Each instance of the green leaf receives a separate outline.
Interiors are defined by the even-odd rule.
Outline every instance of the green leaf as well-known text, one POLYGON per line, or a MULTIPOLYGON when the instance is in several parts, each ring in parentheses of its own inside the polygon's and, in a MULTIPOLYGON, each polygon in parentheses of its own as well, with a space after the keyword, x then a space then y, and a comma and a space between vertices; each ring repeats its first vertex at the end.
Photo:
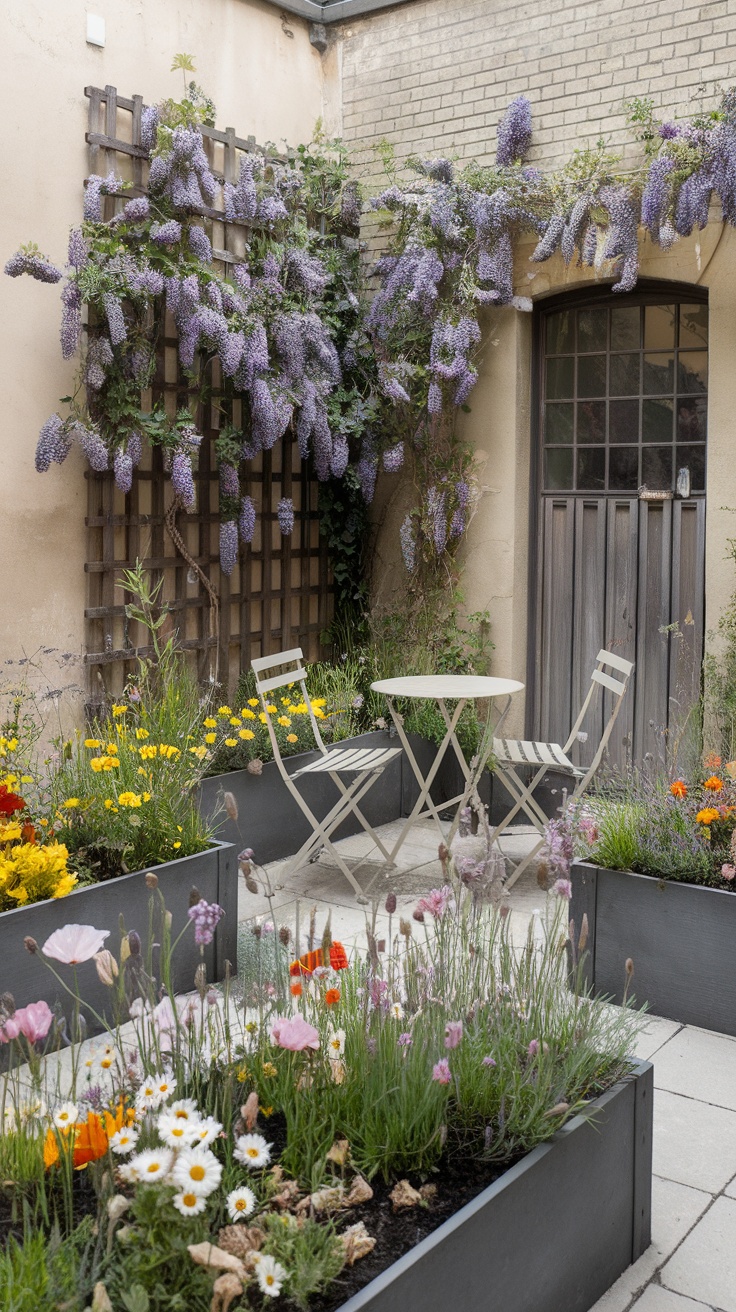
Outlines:
POLYGON ((171 67, 171 71, 183 70, 187 72, 195 72, 196 68, 193 56, 186 53, 180 53, 175 55, 171 67))

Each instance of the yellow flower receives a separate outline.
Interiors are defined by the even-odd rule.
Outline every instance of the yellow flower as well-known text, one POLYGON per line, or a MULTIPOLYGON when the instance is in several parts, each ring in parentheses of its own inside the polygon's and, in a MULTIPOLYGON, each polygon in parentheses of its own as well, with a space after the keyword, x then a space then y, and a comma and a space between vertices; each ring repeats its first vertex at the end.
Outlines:
POLYGON ((287 736, 286 742, 290 743, 294 743, 298 742, 298 735, 292 733, 287 736))
POLYGON ((147 744, 140 748, 139 752, 141 759, 146 760, 154 759, 158 753, 158 747, 154 744, 147 744))
POLYGON ((300 715, 308 713, 308 709, 306 703, 302 702, 292 707, 292 714, 296 714, 300 715))
POLYGON ((222 705, 218 710, 218 715, 223 716, 230 716, 232 713, 232 709, 226 705, 222 705))
POLYGON ((242 1066, 237 1069, 236 1074, 236 1078, 239 1083, 244 1083, 249 1077, 249 1072, 247 1066, 242 1066))
POLYGON ((310 699, 310 702, 313 708, 322 707, 326 705, 326 698, 318 698, 316 699, 310 699))
POLYGON ((140 807, 142 803, 140 796, 130 791, 124 791, 118 797, 118 802, 120 806, 134 808, 140 807))
POLYGON ((0 824, 0 842, 11 842, 19 840, 22 835, 21 825, 14 821, 10 821, 4 824, 0 824))
POLYGON ((170 759, 181 754, 180 749, 174 745, 166 744, 160 744, 158 749, 160 756, 165 758, 170 759))
POLYGON ((265 1061, 262 1067, 264 1077, 269 1078, 274 1078, 277 1074, 277 1068, 271 1061, 265 1061))
POLYGON ((137 728, 135 731, 136 740, 142 741, 146 739, 150 736, 148 731, 143 728, 137 728))
POLYGON ((237 746, 237 739, 233 738, 228 738, 224 740, 226 747, 232 748, 237 746))
POLYGON ((181 842, 176 840, 173 844, 173 849, 177 849, 181 847, 181 842))
POLYGON ((196 747, 192 747, 189 749, 191 754, 194 754, 201 761, 207 754, 207 748, 204 746, 198 746, 196 747))
POLYGON ((281 699, 282 703, 283 706, 287 707, 291 705, 291 699, 287 697, 281 699))
POLYGON ((215 718, 211 717, 207 717, 204 721, 204 727, 209 729, 216 728, 217 722, 215 718))
POLYGON ((280 726, 287 727, 291 727, 291 720, 287 715, 282 715, 278 717, 278 722, 280 726))
POLYGON ((708 807, 699 811, 696 816, 696 822, 705 825, 709 825, 720 818, 720 812, 715 808, 708 807))
POLYGON ((109 772, 116 768, 119 768, 120 762, 113 756, 108 755, 101 758, 103 771, 109 772))
POLYGON ((149 772, 143 767, 139 766, 137 769, 137 773, 142 776, 147 777, 149 772))
POLYGON ((65 896, 69 894, 77 883, 77 875, 73 873, 69 872, 59 881, 52 892, 52 898, 57 899, 65 896))
POLYGON ((112 743, 108 743, 105 749, 108 755, 118 755, 118 748, 116 744, 112 743))
POLYGON ((267 722, 267 717, 265 713, 261 712, 258 716, 259 721, 264 724, 267 722))
POLYGON ((103 768, 103 762, 104 758, 100 757, 95 757, 90 759, 90 765, 94 772, 99 773, 103 768))
POLYGON ((118 717, 125 714, 128 709, 126 705, 117 705, 113 704, 112 709, 112 713, 114 717, 118 717))
POLYGON ((99 749, 101 746, 101 742, 99 739, 89 738, 84 740, 84 746, 90 749, 99 749))
POLYGON ((241 714, 243 719, 251 720, 256 718, 255 712, 247 708, 244 708, 241 714))
POLYGON ((210 732, 205 735, 205 743, 212 746, 216 741, 217 735, 213 732, 210 732))
POLYGON ((239 730, 239 738, 243 740, 248 741, 253 740, 255 736, 253 732, 247 729, 239 730))
POLYGON ((104 802, 105 808, 109 810, 113 808, 113 801, 107 797, 104 802))
POLYGON ((64 808, 69 809, 77 808, 80 804, 80 799, 75 797, 67 799, 63 804, 64 808))
POLYGON ((313 712, 316 719, 326 719, 324 712, 318 707, 313 707, 313 712))
POLYGON ((5 745, 6 749, 10 752, 14 752, 18 746, 18 739, 15 737, 11 737, 10 739, 6 740, 5 745))
POLYGON ((256 698, 252 698, 248 700, 248 705, 251 707, 256 707, 258 704, 258 699, 256 698))
POLYGON ((142 795, 142 799, 144 803, 146 803, 151 800, 151 793, 145 791, 142 795))
POLYGON ((276 714, 278 710, 277 706, 270 704, 266 704, 266 711, 270 714, 276 714))
POLYGON ((26 784, 33 783, 33 776, 25 774, 26 775, 21 775, 20 780, 21 783, 26 784))

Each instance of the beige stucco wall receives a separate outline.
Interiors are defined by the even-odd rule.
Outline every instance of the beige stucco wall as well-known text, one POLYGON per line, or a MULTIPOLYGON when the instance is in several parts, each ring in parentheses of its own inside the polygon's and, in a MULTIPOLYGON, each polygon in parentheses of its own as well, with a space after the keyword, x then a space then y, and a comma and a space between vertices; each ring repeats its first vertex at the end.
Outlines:
MULTIPOLYGON (((173 54, 183 50, 196 56, 196 79, 216 101, 218 126, 233 125, 239 134, 277 143, 308 141, 318 118, 324 114, 328 130, 340 130, 340 103, 336 80, 340 51, 335 48, 323 57, 309 44, 308 23, 255 0, 1 0, 3 40, 2 123, 3 202, 0 211, 0 266, 22 242, 34 240, 55 262, 64 264, 68 230, 81 216, 83 180, 87 173, 85 85, 115 85, 122 97, 140 93, 148 104, 182 91, 182 75, 169 73, 173 54), (86 44, 86 10, 106 19, 106 45, 102 49, 86 44)), ((58 344, 59 289, 29 280, 0 277, 0 356, 3 366, 3 412, 0 433, 0 551, 6 566, 6 580, 0 596, 0 672, 15 669, 6 663, 36 652, 52 688, 84 681, 78 660, 57 659, 54 652, 79 656, 82 650, 85 597, 85 526, 86 494, 82 458, 75 448, 64 466, 36 475, 33 464, 37 431, 74 385, 75 364, 62 362, 58 344)))

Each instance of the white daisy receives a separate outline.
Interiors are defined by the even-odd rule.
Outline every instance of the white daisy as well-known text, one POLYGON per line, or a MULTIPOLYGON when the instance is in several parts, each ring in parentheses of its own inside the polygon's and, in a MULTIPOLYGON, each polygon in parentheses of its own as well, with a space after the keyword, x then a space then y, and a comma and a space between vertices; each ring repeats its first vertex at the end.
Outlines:
POLYGON ((54 1124, 59 1128, 64 1129, 76 1123, 79 1114, 77 1105, 72 1102, 64 1102, 53 1115, 54 1124))
POLYGON ((239 1137, 236 1141, 234 1156, 236 1160, 253 1169, 265 1167, 269 1164, 271 1155, 271 1144, 267 1143, 263 1136, 256 1134, 247 1134, 239 1137))
POLYGON ((337 1059, 343 1056, 345 1047, 345 1031, 341 1029, 337 1030, 332 1029, 329 1033, 327 1045, 328 1053, 331 1060, 337 1059))
POLYGON ((105 1045, 102 1049, 98 1050, 95 1055, 95 1064, 101 1070, 108 1070, 114 1067, 117 1061, 118 1053, 113 1045, 105 1045))
POLYGON ((193 1144, 197 1127, 196 1123, 175 1117, 167 1112, 160 1115, 157 1122, 157 1130, 162 1142, 168 1147, 175 1148, 189 1147, 193 1144))
POLYGON ((390 1013, 394 1018, 399 1020, 403 1018, 404 1014, 403 1008, 399 1002, 394 1002, 390 1008, 390 1013))
POLYGON ((132 1162, 128 1161, 121 1164, 118 1168, 118 1174, 121 1180, 130 1184, 134 1184, 138 1182, 139 1178, 137 1170, 132 1162))
POLYGON ((155 1079, 145 1079, 137 1092, 135 1101, 137 1111, 144 1113, 149 1110, 155 1109, 160 1106, 164 1100, 164 1096, 160 1094, 155 1079))
POLYGON ((191 1097, 177 1100, 170 1104, 169 1111, 171 1115, 183 1120, 199 1120, 200 1114, 195 1101, 191 1097))
POLYGON ((172 1172, 173 1181, 184 1192, 195 1192, 205 1197, 218 1188, 223 1169, 220 1163, 211 1152, 201 1146, 189 1149, 184 1149, 179 1153, 172 1172))
POLYGON ((250 1216, 257 1206, 257 1197, 249 1187, 241 1187, 234 1190, 227 1196, 226 1204, 231 1221, 235 1222, 250 1216))
POLYGON ((157 1091, 163 1102, 166 1100, 176 1091, 176 1081, 168 1070, 153 1077, 156 1084, 157 1091))
POLYGON ((137 1180, 147 1183, 161 1181, 167 1176, 171 1166, 173 1153, 167 1149, 152 1149, 141 1152, 131 1159, 130 1166, 135 1171, 137 1180))
POLYGON ((206 1196, 187 1190, 175 1195, 172 1200, 174 1205, 183 1216, 192 1216, 197 1215, 204 1211, 206 1206, 206 1196))
POLYGON ((256 1264, 255 1271, 259 1287, 265 1295, 275 1298, 280 1294, 282 1286, 287 1277, 287 1272, 272 1256, 259 1253, 255 1255, 256 1264))
POLYGON ((213 1117, 209 1116, 191 1124, 191 1129, 194 1143, 207 1148, 219 1135, 223 1128, 222 1124, 217 1122, 213 1117))
POLYGON ((131 1152, 136 1145, 139 1137, 138 1131, 132 1128, 123 1128, 119 1130, 110 1138, 109 1143, 112 1151, 118 1154, 123 1155, 131 1152))

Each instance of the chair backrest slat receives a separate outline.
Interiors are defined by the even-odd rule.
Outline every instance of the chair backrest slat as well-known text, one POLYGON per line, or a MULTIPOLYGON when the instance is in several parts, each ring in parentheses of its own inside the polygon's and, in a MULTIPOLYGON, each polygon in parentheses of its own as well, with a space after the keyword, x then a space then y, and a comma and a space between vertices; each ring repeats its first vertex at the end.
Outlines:
POLYGON ((284 652, 278 653, 264 657, 256 658, 251 661, 251 665, 253 669, 257 674, 264 670, 271 668, 277 668, 291 662, 296 662, 301 663, 303 659, 303 655, 301 647, 284 652))
POLYGON ((601 649, 596 658, 598 663, 610 666, 626 675, 630 675, 633 669, 633 663, 605 649, 601 649))
POLYGON ((591 678, 593 682, 600 684, 616 694, 623 694, 626 688, 626 681, 618 680, 600 670, 597 669, 593 671, 591 678))
POLYGON ((256 685, 259 692, 266 693, 274 689, 306 679, 306 671, 301 667, 292 671, 266 679, 259 679, 256 674, 256 685))

